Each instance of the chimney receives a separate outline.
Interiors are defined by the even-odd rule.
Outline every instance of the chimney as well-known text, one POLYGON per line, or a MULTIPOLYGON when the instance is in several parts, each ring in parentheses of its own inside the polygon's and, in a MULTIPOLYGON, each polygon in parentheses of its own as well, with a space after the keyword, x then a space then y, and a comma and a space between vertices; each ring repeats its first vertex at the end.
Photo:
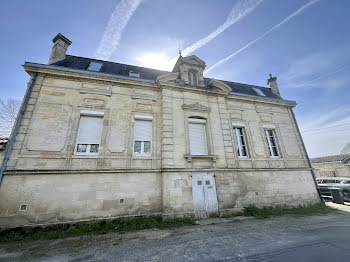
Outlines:
POLYGON ((64 36, 62 34, 58 33, 53 39, 54 46, 53 46, 48 64, 51 64, 63 59, 67 58, 66 57, 67 48, 71 45, 72 42, 64 36))
POLYGON ((267 81, 267 85, 271 88, 272 92, 280 96, 280 94, 277 82, 277 77, 272 77, 272 74, 269 74, 269 79, 267 81))

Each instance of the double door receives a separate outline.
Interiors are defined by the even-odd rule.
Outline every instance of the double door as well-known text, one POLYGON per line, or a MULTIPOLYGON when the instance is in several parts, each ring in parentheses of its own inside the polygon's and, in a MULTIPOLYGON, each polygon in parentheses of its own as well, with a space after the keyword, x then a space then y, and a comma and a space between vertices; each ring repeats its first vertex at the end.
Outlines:
POLYGON ((213 172, 196 172, 192 174, 192 191, 193 195, 194 211, 197 218, 204 218, 213 217, 218 215, 218 205, 216 189, 214 174, 213 172))

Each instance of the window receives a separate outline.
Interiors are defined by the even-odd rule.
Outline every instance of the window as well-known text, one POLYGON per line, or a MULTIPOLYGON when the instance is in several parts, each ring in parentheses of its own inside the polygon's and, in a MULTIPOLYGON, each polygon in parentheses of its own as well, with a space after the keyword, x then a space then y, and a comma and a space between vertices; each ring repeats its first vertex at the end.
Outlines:
POLYGON ((192 85, 198 85, 197 74, 198 73, 194 70, 189 70, 188 73, 189 84, 192 85))
POLYGON ((102 63, 97 62, 93 61, 92 61, 89 66, 88 69, 88 70, 95 71, 100 71, 101 67, 102 67, 102 63))
POLYGON ((190 150, 190 155, 208 155, 207 143, 206 136, 206 120, 204 119, 194 118, 190 118, 188 119, 189 123, 189 130, 190 150))
POLYGON ((262 91, 261 89, 257 88, 253 88, 253 89, 258 95, 262 96, 266 96, 262 91))
POLYGON ((248 158, 247 149, 246 141, 244 133, 244 127, 233 126, 233 132, 234 136, 236 149, 238 157, 243 158, 248 158))
POLYGON ((90 115, 81 115, 76 143, 75 152, 76 155, 98 155, 101 139, 103 124, 103 112, 95 112, 98 114, 94 115, 93 113, 90 115))
POLYGON ((266 129, 264 130, 270 154, 270 157, 274 158, 278 158, 279 156, 276 140, 275 135, 275 131, 272 129, 266 129))
POLYGON ((129 75, 130 77, 134 77, 139 78, 140 76, 140 74, 136 72, 132 71, 129 71, 129 75))
POLYGON ((135 116, 134 135, 134 144, 133 149, 134 155, 139 156, 151 156, 152 142, 152 116, 135 116))

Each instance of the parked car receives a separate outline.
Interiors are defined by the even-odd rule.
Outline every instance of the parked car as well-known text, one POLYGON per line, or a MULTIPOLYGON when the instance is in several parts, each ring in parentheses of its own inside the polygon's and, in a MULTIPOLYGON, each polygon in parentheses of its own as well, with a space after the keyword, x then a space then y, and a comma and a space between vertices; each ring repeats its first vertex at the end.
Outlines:
POLYGON ((335 187, 343 189, 344 200, 346 201, 350 201, 350 178, 338 177, 324 177, 322 178, 317 178, 316 180, 318 184, 321 194, 324 197, 332 197, 331 193, 329 189, 330 188, 335 187))

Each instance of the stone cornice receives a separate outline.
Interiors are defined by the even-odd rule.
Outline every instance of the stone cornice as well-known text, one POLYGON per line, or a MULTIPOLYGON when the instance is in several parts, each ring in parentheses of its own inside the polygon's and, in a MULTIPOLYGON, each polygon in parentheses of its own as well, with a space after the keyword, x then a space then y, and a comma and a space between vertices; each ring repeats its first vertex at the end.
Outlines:
POLYGON ((151 173, 174 172, 199 172, 222 171, 227 171, 250 172, 269 172, 274 171, 278 172, 285 171, 311 171, 311 168, 304 167, 302 168, 173 168, 151 169, 130 169, 98 170, 8 170, 4 172, 4 175, 62 175, 85 174, 108 173, 113 173, 117 174, 122 173, 151 173))
POLYGON ((79 79, 95 80, 100 81, 106 82, 119 83, 127 85, 131 85, 135 86, 135 82, 137 82, 137 85, 148 87, 158 87, 155 81, 149 80, 131 78, 123 76, 115 75, 104 73, 96 72, 92 72, 84 70, 79 70, 62 67, 58 66, 38 64, 34 63, 25 62, 23 66, 28 74, 32 75, 31 74, 35 72, 49 75, 79 79))

